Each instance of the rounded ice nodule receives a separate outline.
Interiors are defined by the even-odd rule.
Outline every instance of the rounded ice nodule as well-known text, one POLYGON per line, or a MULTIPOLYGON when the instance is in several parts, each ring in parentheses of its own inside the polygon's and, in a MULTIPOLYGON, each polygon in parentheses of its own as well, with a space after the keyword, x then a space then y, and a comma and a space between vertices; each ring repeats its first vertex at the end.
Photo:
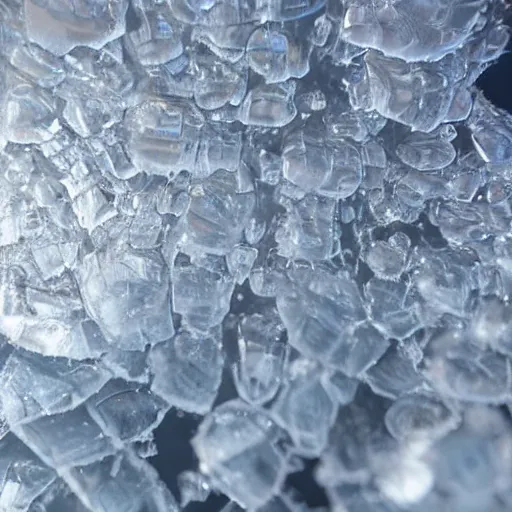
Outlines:
POLYGON ((87 46, 98 49, 107 43, 123 35, 125 31, 125 16, 128 5, 128 0, 25 0, 24 5, 28 38, 50 52, 59 55, 64 55, 77 46, 87 46))

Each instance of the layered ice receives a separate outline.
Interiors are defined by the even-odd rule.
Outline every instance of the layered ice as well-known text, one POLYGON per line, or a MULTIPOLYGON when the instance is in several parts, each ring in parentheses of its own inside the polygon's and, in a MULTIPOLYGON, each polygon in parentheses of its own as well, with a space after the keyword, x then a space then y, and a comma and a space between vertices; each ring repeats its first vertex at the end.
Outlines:
POLYGON ((507 512, 512 509, 512 341, 512 195, 512 116, 491 103, 473 84, 506 50, 509 37, 507 2, 495 0, 0 0, 0 453, 0 512, 171 512, 194 509, 194 501, 212 512, 216 493, 228 499, 221 512, 431 512, 507 512), (174 451, 186 450, 190 461, 164 456, 175 481, 151 467, 164 438, 174 451), (296 473, 313 466, 314 483, 325 495, 324 503, 314 503, 306 488, 296 488, 296 473), (165 417, 195 425, 189 436, 181 439, 165 417))

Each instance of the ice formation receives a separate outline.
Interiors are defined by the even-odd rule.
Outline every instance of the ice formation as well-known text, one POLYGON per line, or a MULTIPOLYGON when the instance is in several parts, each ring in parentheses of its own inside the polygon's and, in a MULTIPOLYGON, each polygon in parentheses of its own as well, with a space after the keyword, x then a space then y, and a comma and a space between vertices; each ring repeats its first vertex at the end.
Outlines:
POLYGON ((0 491, 0 512, 176 512, 219 492, 229 499, 222 512, 319 512, 509 512, 512 508, 512 304, 512 116, 492 105, 474 85, 480 74, 505 52, 508 39, 506 0, 0 0, 0 491), (169 430, 168 443, 188 443, 198 459, 195 467, 182 470, 172 492, 150 464, 157 449, 153 433, 170 409, 202 419, 192 439, 179 439, 169 430), (293 489, 287 477, 314 459, 314 479, 327 495, 328 507, 309 506, 303 489, 293 489))

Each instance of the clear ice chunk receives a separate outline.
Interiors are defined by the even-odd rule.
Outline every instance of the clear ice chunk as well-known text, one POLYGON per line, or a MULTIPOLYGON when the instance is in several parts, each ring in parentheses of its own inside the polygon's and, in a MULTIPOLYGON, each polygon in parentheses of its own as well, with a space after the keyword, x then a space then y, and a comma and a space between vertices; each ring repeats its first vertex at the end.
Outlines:
POLYGON ((88 411, 98 424, 106 435, 127 444, 137 441, 143 441, 150 437, 152 432, 161 421, 168 409, 166 402, 153 393, 146 387, 136 383, 132 383, 119 379, 112 379, 87 401, 88 411))
POLYGON ((262 505, 277 493, 285 477, 286 467, 285 453, 277 447, 278 441, 282 435, 267 414, 240 401, 234 400, 223 404, 216 408, 204 419, 192 441, 193 446, 200 462, 200 469, 211 479, 212 485, 245 508, 255 509, 262 505))
POLYGON ((184 259, 179 254, 175 261, 171 271, 173 311, 181 315, 185 324, 194 329, 205 331, 221 323, 224 317, 229 311, 231 297, 235 284, 233 278, 228 274, 227 268, 209 269, 184 259))
POLYGON ((24 9, 26 20, 27 34, 30 40, 38 44, 43 48, 57 55, 64 55, 77 46, 89 46, 97 49, 123 35, 125 31, 125 16, 128 5, 127 0, 104 1, 84 0, 24 0, 24 9))
POLYGON ((401 161, 409 166, 421 171, 434 171, 442 169, 448 166, 455 160, 456 152, 450 141, 442 138, 430 136, 419 132, 415 132, 410 135, 401 143, 396 146, 396 154, 401 161))
POLYGON ((184 235, 181 242, 186 251, 189 246, 191 251, 196 247, 208 253, 223 255, 229 253, 242 238, 242 234, 254 206, 254 193, 250 191, 240 191, 237 174, 223 170, 219 170, 200 184, 192 185, 190 203, 185 219, 184 235))
POLYGON ((143 350, 146 344, 154 344, 169 338, 174 333, 170 305, 168 270, 161 256, 157 252, 141 254, 127 248, 112 246, 103 251, 90 253, 84 257, 79 276, 81 293, 88 313, 98 324, 108 342, 118 348, 130 350, 143 350))
POLYGON ((316 261, 326 260, 336 253, 337 247, 336 233, 333 219, 337 203, 332 199, 309 194, 302 199, 293 203, 287 204, 287 212, 281 224, 276 231, 275 238, 278 245, 278 253, 282 256, 289 259, 301 259, 309 261, 316 261))
POLYGON ((139 458, 131 450, 127 450, 93 463, 75 468, 71 468, 65 473, 64 478, 70 487, 74 491, 89 510, 97 512, 152 512, 178 512, 179 508, 171 493, 159 479, 155 469, 147 462, 139 458))
POLYGON ((180 503, 181 507, 186 507, 191 502, 205 502, 211 492, 211 489, 207 478, 200 473, 189 471, 184 471, 178 475, 178 484, 180 491, 180 503))
POLYGON ((61 127, 57 114, 57 106, 54 97, 44 90, 26 83, 20 83, 7 91, 5 102, 4 128, 5 132, 4 136, 8 141, 20 144, 41 144, 52 139, 61 127))
POLYGON ((82 405, 70 411, 60 414, 43 416, 33 422, 16 426, 13 430, 19 438, 37 454, 45 463, 54 468, 61 469, 89 464, 100 460, 116 451, 113 442, 105 435, 100 427, 91 416, 86 407, 82 405))
POLYGON ((293 82, 284 82, 286 83, 262 85, 254 88, 249 91, 240 107, 238 118, 244 125, 272 128, 282 127, 288 124, 295 118, 297 111, 294 101, 295 90, 296 86, 293 82))
POLYGON ((339 273, 334 274, 325 269, 319 267, 314 270, 302 269, 291 275, 291 282, 280 289, 277 298, 277 308, 284 324, 288 331, 289 343, 306 357, 327 364, 336 349, 342 345, 350 326, 365 319, 366 315, 359 291, 355 283, 347 274, 339 273))
POLYGON ((368 0, 357 0, 348 4, 344 16, 342 33, 345 40, 358 46, 374 48, 389 56, 399 58, 406 61, 435 61, 460 47, 470 38, 473 31, 481 19, 481 12, 485 5, 484 0, 437 0, 426 2, 419 0, 398 0, 391 4, 381 3, 376 6, 368 0))
POLYGON ((272 405, 271 414, 280 425, 289 432, 294 444, 294 452, 309 457, 319 456, 327 444, 328 432, 334 422, 337 410, 337 405, 322 383, 321 376, 317 374, 317 367, 299 359, 293 362, 289 370, 290 375, 275 401, 272 405))
POLYGON ((99 364, 85 361, 74 361, 62 358, 51 358, 28 352, 15 351, 9 356, 0 374, 0 382, 3 390, 2 395, 2 404, 3 412, 11 426, 32 421, 47 415, 62 413, 74 409, 99 390, 110 378, 110 372, 99 364))
POLYGON ((240 397, 250 403, 261 404, 268 402, 275 396, 284 378, 283 372, 288 350, 287 346, 282 337, 284 330, 276 310, 269 309, 265 315, 257 314, 245 316, 240 320, 238 327, 238 357, 232 368, 235 387, 240 397))
POLYGON ((288 34, 269 27, 258 27, 251 35, 247 43, 246 50, 246 57, 251 68, 255 72, 263 76, 267 83, 283 82, 292 77, 296 78, 300 78, 307 74, 309 70, 308 53, 304 43, 292 39, 288 34))
POLYGON ((133 162, 139 171, 157 175, 170 176, 184 170, 193 172, 195 167, 197 153, 201 136, 201 129, 204 123, 203 115, 192 103, 179 99, 150 99, 128 110, 124 119, 124 125, 127 136, 127 150, 133 162))
POLYGON ((132 4, 140 25, 136 30, 128 31, 128 37, 133 46, 136 57, 143 66, 156 66, 177 58, 183 53, 184 47, 181 38, 181 34, 173 20, 163 9, 158 9, 158 5, 144 0, 134 0, 132 4))
POLYGON ((389 280, 398 280, 406 268, 406 263, 411 242, 407 235, 401 232, 398 232, 390 237, 387 241, 379 240, 371 243, 368 248, 365 260, 370 268, 378 278, 389 280))
POLYGON ((46 491, 57 478, 55 472, 44 464, 17 438, 12 433, 0 439, 0 511, 19 512, 27 511, 34 500, 46 491))
POLYGON ((404 339, 410 336, 415 332, 422 328, 421 317, 418 304, 418 297, 414 292, 414 288, 403 281, 387 281, 374 277, 367 282, 364 288, 365 294, 368 301, 371 314, 374 325, 384 333, 388 338, 404 339))
POLYGON ((149 357, 150 370, 153 374, 151 388, 154 393, 160 396, 170 405, 182 410, 199 414, 204 414, 210 411, 220 385, 224 363, 221 343, 217 336, 193 332, 181 331, 170 340, 152 348, 149 357))
POLYGON ((506 357, 490 350, 479 347, 469 342, 464 343, 463 332, 448 329, 437 334, 430 342, 425 361, 425 376, 434 388, 440 393, 446 397, 468 402, 488 404, 501 404, 510 400, 511 386, 512 386, 510 362, 506 357))
POLYGON ((393 399, 405 394, 421 390, 427 388, 425 380, 418 368, 417 363, 407 352, 405 348, 392 345, 380 360, 366 372, 365 379, 376 394, 393 399))

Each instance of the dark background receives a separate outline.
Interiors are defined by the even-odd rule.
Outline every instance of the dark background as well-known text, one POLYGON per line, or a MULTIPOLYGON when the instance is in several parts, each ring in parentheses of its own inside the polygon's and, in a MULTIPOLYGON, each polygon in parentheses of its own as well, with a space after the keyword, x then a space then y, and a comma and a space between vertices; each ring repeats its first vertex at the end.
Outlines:
MULTIPOLYGON (((201 417, 188 414, 183 414, 173 409, 168 414, 155 433, 158 454, 150 460, 174 495, 179 499, 179 492, 177 486, 177 475, 187 469, 197 469, 197 461, 189 441, 194 434, 201 420, 201 417)), ((512 42, 508 50, 497 62, 483 73, 476 84, 484 93, 486 97, 498 107, 512 113, 512 42)), ((325 493, 316 483, 313 477, 313 470, 317 462, 313 460, 306 463, 305 469, 298 473, 291 474, 287 479, 285 487, 294 488, 309 505, 314 507, 328 505, 325 493)), ((228 500, 223 496, 212 494, 205 503, 192 503, 186 507, 186 512, 217 512, 228 500)), ((221 403, 236 396, 229 372, 226 371, 216 404, 221 403)), ((508 25, 512 26, 512 17, 508 25)))

